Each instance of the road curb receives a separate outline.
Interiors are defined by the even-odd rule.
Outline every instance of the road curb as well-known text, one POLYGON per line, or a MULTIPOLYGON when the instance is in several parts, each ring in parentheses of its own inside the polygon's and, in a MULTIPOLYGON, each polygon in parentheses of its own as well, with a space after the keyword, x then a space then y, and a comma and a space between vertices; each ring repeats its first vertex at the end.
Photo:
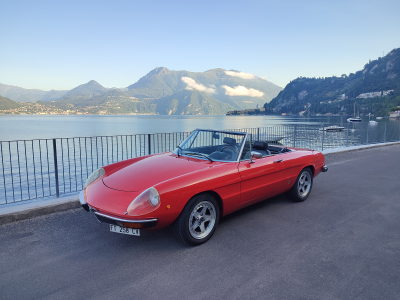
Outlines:
POLYGON ((400 141, 396 141, 398 142, 391 142, 376 144, 365 145, 359 146, 353 146, 341 148, 332 149, 321 151, 324 155, 325 156, 342 153, 362 150, 374 148, 383 147, 395 145, 399 145, 400 143, 400 141))
POLYGON ((42 200, 33 202, 13 204, 8 205, 4 208, 0 208, 0 225, 4 224, 28 219, 39 216, 50 214, 52 213, 81 207, 78 197, 78 195, 74 195, 53 200, 42 200))

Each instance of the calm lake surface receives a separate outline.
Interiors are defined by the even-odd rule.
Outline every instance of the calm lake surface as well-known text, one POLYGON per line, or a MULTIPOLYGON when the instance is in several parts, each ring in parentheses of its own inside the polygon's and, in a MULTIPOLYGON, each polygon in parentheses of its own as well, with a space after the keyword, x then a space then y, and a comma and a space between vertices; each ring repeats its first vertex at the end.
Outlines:
POLYGON ((218 129, 230 129, 264 127, 299 124, 306 125, 318 125, 322 126, 337 125, 343 126, 359 133, 366 140, 366 131, 371 136, 382 136, 386 133, 386 140, 400 140, 400 121, 387 119, 377 120, 378 124, 374 126, 368 125, 368 117, 364 117, 363 122, 348 124, 347 117, 302 117, 280 116, 153 116, 43 116, 31 115, 29 116, 0 116, 0 141, 79 137, 126 135, 149 133, 189 132, 197 128, 218 129))

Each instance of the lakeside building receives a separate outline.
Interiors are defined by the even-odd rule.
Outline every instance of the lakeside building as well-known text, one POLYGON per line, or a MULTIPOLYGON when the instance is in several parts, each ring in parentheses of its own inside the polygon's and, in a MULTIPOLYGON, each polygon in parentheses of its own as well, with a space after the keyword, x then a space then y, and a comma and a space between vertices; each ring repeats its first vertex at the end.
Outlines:
POLYGON ((362 99, 378 97, 384 97, 394 91, 392 90, 386 90, 388 91, 376 92, 363 93, 356 97, 357 98, 362 99))

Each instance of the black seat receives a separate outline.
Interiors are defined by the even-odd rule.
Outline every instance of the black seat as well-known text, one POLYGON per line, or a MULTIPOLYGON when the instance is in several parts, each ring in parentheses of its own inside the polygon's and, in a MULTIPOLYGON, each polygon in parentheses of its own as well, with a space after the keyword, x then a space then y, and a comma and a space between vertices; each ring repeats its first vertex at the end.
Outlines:
POLYGON ((238 151, 238 147, 236 145, 236 140, 234 138, 226 137, 223 140, 223 142, 224 144, 217 147, 216 151, 221 151, 222 148, 223 150, 223 148, 228 146, 231 147, 237 151, 238 151))
POLYGON ((270 151, 268 149, 268 143, 266 142, 258 141, 254 141, 252 147, 254 150, 262 154, 263 158, 265 156, 271 155, 270 151))

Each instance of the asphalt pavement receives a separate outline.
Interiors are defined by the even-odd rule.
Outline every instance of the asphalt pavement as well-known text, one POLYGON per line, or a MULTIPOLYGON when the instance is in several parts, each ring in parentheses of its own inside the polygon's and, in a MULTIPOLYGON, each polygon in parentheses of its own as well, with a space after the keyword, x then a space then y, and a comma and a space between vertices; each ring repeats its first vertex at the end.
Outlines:
POLYGON ((284 195, 277 196, 222 218, 215 234, 206 244, 196 247, 185 246, 175 239, 170 228, 157 231, 142 232, 140 237, 111 233, 107 225, 99 223, 93 215, 79 208, 0 225, 0 299, 257 299, 400 299, 400 145, 389 146, 329 155, 325 158, 330 171, 316 176, 311 194, 304 203, 293 203, 284 195))

